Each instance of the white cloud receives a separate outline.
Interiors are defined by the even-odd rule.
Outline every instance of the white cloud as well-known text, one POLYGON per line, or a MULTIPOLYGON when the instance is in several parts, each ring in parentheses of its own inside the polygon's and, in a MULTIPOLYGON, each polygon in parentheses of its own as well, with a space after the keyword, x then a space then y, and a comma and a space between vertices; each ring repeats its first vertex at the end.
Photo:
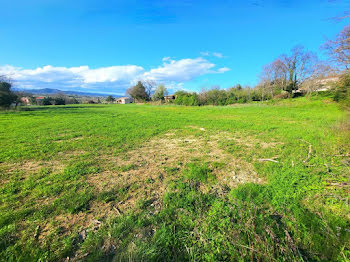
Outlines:
POLYGON ((56 88, 65 90, 74 88, 75 89, 84 89, 99 90, 103 89, 107 91, 115 91, 124 93, 126 88, 130 86, 134 81, 134 80, 144 73, 144 68, 140 66, 132 65, 119 66, 103 67, 95 69, 91 69, 87 66, 73 67, 55 67, 50 65, 33 69, 24 69, 7 65, 0 67, 0 75, 6 75, 13 79, 19 88, 56 88))
POLYGON ((138 75, 144 71, 143 67, 138 66, 134 65, 128 65, 126 66, 115 66, 102 68, 94 69, 87 70, 80 73, 83 77, 85 83, 98 83, 105 82, 128 81, 134 78, 138 75))
POLYGON ((162 60, 163 62, 168 61, 172 60, 171 59, 171 57, 164 57, 162 60))
POLYGON ((189 81, 199 76, 204 74, 209 73, 211 68, 215 67, 215 64, 211 63, 207 60, 202 58, 194 58, 196 59, 191 59, 171 60, 164 62, 162 66, 156 68, 144 73, 144 78, 153 80, 161 82, 173 82, 171 81, 180 82, 184 82, 189 81))
POLYGON ((16 87, 23 88, 55 88, 65 90, 80 90, 106 92, 113 92, 117 94, 124 94, 127 88, 139 80, 154 80, 157 82, 167 84, 173 87, 181 88, 185 82, 192 80, 202 75, 208 74, 223 73, 231 69, 224 67, 215 69, 215 65, 202 57, 191 59, 187 59, 173 60, 169 57, 165 57, 161 66, 146 71, 142 66, 132 65, 126 65, 103 67, 92 69, 87 66, 71 67, 56 67, 49 65, 32 69, 25 69, 8 65, 0 66, 0 75, 4 75, 8 76, 14 80, 16 87))
POLYGON ((224 73, 230 71, 231 69, 227 67, 222 67, 224 68, 219 68, 217 71, 217 73, 224 73))
POLYGON ((49 65, 31 70, 14 67, 8 65, 6 66, 0 67, 0 73, 8 75, 18 81, 27 80, 33 80, 47 82, 52 82, 65 80, 72 81, 81 81, 85 83, 114 82, 122 80, 127 80, 143 72, 145 70, 142 67, 133 65, 119 66, 104 67, 96 69, 91 69, 87 66, 73 67, 68 68, 64 67, 54 67, 49 65))

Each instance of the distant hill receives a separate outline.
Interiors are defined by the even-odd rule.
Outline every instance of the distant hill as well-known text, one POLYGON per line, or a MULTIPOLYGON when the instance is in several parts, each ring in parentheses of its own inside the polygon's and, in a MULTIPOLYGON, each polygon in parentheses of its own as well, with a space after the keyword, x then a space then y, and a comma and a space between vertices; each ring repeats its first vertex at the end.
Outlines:
MULTIPOLYGON (((51 95, 59 93, 62 93, 68 95, 86 96, 95 97, 105 97, 109 95, 110 94, 98 93, 83 92, 77 91, 63 90, 47 88, 39 89, 25 89, 15 88, 12 90, 17 91, 26 92, 28 93, 44 95, 51 95)), ((122 96, 114 95, 112 96, 115 97, 120 97, 122 96)))

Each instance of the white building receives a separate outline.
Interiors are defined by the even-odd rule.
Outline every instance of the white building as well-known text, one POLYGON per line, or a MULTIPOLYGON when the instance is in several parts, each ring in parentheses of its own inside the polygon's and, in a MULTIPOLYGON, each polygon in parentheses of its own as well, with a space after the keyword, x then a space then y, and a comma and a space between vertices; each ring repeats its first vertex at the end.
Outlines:
POLYGON ((126 104, 133 103, 133 99, 129 97, 120 97, 122 98, 117 98, 116 103, 121 104, 126 104))

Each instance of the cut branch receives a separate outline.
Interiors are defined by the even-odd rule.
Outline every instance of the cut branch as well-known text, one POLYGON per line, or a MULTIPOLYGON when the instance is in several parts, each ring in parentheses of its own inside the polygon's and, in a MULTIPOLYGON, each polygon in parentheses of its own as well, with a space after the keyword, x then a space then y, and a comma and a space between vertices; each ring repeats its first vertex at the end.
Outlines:
POLYGON ((262 162, 271 161, 269 162, 279 163, 279 161, 272 159, 258 159, 258 161, 262 162))
POLYGON ((312 155, 312 144, 304 140, 302 140, 309 144, 309 149, 307 158, 303 161, 304 165, 307 161, 308 162, 312 155))
POLYGON ((328 184, 328 186, 332 186, 345 187, 349 187, 350 185, 349 183, 343 182, 332 182, 328 184))

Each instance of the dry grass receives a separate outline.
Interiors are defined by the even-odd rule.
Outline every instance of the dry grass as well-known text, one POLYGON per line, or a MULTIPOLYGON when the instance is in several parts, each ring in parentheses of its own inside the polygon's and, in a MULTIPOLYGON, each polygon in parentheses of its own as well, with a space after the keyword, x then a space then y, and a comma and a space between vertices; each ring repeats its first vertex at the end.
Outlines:
POLYGON ((61 161, 56 160, 44 161, 40 161, 29 160, 19 163, 0 163, 0 169, 6 171, 6 173, 12 174, 16 172, 22 173, 24 176, 23 178, 29 177, 31 175, 35 173, 39 173, 42 168, 48 168, 52 170, 52 172, 57 173, 62 172, 65 166, 64 165, 61 161))
MULTIPOLYGON (((87 181, 95 190, 96 196, 100 193, 116 189, 125 189, 126 194, 117 201, 105 202, 97 200, 90 201, 88 212, 84 211, 73 214, 58 215, 53 217, 41 224, 39 240, 43 240, 48 236, 55 233, 59 228, 61 236, 84 230, 94 230, 98 228, 98 222, 124 213, 135 208, 140 200, 151 200, 156 209, 160 209, 160 200, 166 191, 168 182, 176 179, 188 163, 195 161, 211 163, 213 171, 218 183, 210 185, 201 185, 201 190, 205 192, 212 190, 219 192, 225 187, 235 188, 240 184, 251 182, 258 183, 265 183, 263 179, 259 177, 251 163, 236 158, 219 147, 219 142, 225 140, 231 140, 248 147, 252 147, 258 144, 271 148, 275 143, 267 143, 252 138, 235 136, 228 132, 211 132, 201 127, 190 126, 183 130, 173 130, 161 136, 150 140, 141 147, 116 156, 106 155, 100 157, 98 164, 104 168, 100 173, 87 175, 87 181), (175 171, 169 173, 169 169, 175 171)), ((32 174, 37 173, 43 168, 50 168, 53 173, 61 173, 64 169, 66 163, 69 159, 88 153, 84 151, 72 151, 59 154, 60 161, 27 161, 20 164, 8 164, 1 166, 9 173, 19 171, 25 175, 24 179, 32 174)), ((37 205, 53 203, 56 197, 41 199, 36 199, 37 205)), ((0 180, 2 184, 6 180, 0 180)))
POLYGON ((120 202, 118 206, 122 211, 134 207, 136 202, 142 199, 158 199, 163 195, 166 190, 167 181, 175 179, 177 175, 189 162, 198 161, 212 163, 218 163, 221 167, 212 169, 218 181, 218 184, 232 188, 236 187, 240 184, 251 182, 258 183, 264 183, 263 179, 259 177, 251 164, 239 159, 235 159, 231 155, 220 148, 218 144, 221 139, 234 139, 244 143, 244 141, 233 137, 227 132, 223 132, 214 134, 210 134, 203 128, 190 126, 191 130, 187 129, 184 136, 181 130, 174 130, 149 141, 139 148, 115 157, 111 156, 104 156, 102 159, 102 165, 109 168, 103 172, 88 177, 88 182, 95 187, 97 192, 101 192, 110 190, 114 188, 129 187, 128 198, 120 202), (166 170, 170 168, 178 171, 173 173, 166 170))

